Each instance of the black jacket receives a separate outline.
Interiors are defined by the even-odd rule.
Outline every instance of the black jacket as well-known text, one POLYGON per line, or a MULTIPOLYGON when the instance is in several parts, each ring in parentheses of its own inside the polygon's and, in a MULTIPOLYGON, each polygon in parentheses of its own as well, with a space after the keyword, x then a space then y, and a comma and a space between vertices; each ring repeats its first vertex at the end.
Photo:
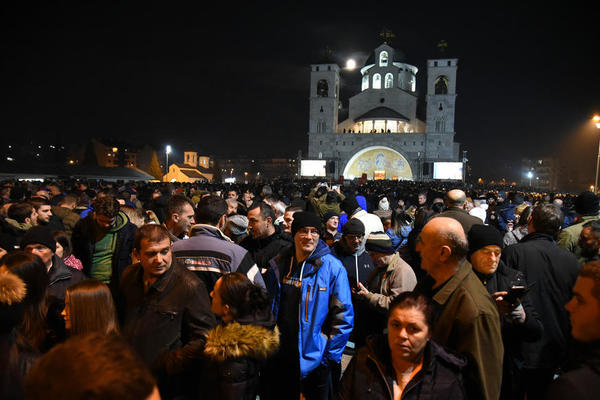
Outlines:
MULTIPOLYGON (((117 238, 116 245, 112 260, 112 267, 111 286, 115 289, 118 285, 119 279, 125 268, 131 264, 131 254, 133 247, 133 240, 137 227, 129 221, 128 217, 123 212, 119 212, 118 219, 126 220, 123 225, 117 232, 117 238)), ((94 251, 94 228, 95 223, 92 213, 85 218, 80 220, 74 227, 72 236, 73 254, 82 261, 84 275, 89 276, 92 265, 92 259, 94 251)))
MULTIPOLYGON (((367 341, 367 345, 362 347, 350 363, 343 376, 341 383, 341 389, 337 396, 339 400, 351 399, 356 400, 369 399, 367 400, 393 399, 393 381, 397 378, 392 365, 390 350, 385 336, 370 336, 367 341)), ((467 363, 462 357, 448 352, 438 344, 430 340, 425 349, 423 364, 422 370, 417 373, 405 388, 402 396, 402 400, 423 400, 446 399, 458 400, 466 398, 463 382, 462 371, 467 363)))
POLYGON ((120 284, 118 305, 123 335, 147 364, 151 367, 157 378, 163 399, 184 392, 193 392, 197 377, 190 377, 198 372, 208 331, 216 325, 216 320, 211 310, 209 297, 204 283, 184 267, 175 262, 144 294, 143 267, 139 263, 130 266, 124 271, 120 284))
POLYGON ((501 259, 507 266, 516 269, 524 274, 528 285, 534 285, 526 296, 528 300, 539 315, 544 329, 542 336, 538 341, 523 343, 523 355, 526 368, 556 368, 566 361, 567 344, 570 337, 570 326, 568 313, 564 307, 570 300, 572 296, 572 289, 576 281, 580 265, 573 254, 559 247, 551 236, 539 233, 530 233, 521 239, 520 243, 509 246, 503 250, 501 259))
POLYGON ((204 376, 206 382, 203 386, 203 394, 205 399, 238 400, 255 400, 259 390, 260 376, 266 361, 277 352, 279 345, 279 332, 276 325, 270 309, 258 318, 250 318, 244 321, 237 321, 227 324, 219 325, 209 332, 204 352, 207 360, 204 376))
POLYGON ((589 400, 600 398, 600 342, 596 342, 585 345, 582 349, 582 356, 577 367, 563 374, 549 387, 547 399, 550 400, 574 399, 589 400))
POLYGON ((254 239, 251 235, 247 237, 239 244, 249 252, 261 271, 269 268, 269 261, 278 255, 282 250, 291 246, 292 245, 292 241, 286 239, 286 238, 277 226, 275 233, 265 238, 254 239))
POLYGON ((48 305, 47 320, 48 327, 50 331, 48 335, 48 346, 58 343, 66 339, 66 333, 64 324, 64 320, 61 314, 65 306, 64 301, 67 288, 85 279, 85 275, 80 271, 65 265, 63 261, 58 256, 53 255, 53 264, 51 268, 48 272, 49 283, 47 293, 47 301, 48 305))
MULTIPOLYGON (((501 318, 501 330, 504 347, 504 353, 502 383, 500 399, 509 399, 518 398, 521 388, 521 367, 523 363, 522 343, 538 341, 543 335, 543 326, 539 315, 535 310, 527 294, 520 300, 526 315, 526 319, 524 323, 517 322, 508 317, 501 318)), ((525 280, 523 273, 507 266, 501 260, 495 273, 491 275, 484 275, 474 271, 480 279, 490 294, 501 291, 509 291, 513 282, 519 279, 525 280)))
MULTIPOLYGON (((334 244, 332 254, 340 260, 346 270, 351 288, 357 289, 357 269, 358 271, 358 280, 366 287, 369 279, 375 268, 367 250, 359 255, 353 255, 341 239, 334 244)), ((352 293, 352 301, 355 313, 354 326, 349 340, 355 344, 357 348, 364 345, 366 337, 371 334, 383 333, 378 327, 381 325, 381 316, 373 312, 373 309, 369 306, 368 301, 352 293)))

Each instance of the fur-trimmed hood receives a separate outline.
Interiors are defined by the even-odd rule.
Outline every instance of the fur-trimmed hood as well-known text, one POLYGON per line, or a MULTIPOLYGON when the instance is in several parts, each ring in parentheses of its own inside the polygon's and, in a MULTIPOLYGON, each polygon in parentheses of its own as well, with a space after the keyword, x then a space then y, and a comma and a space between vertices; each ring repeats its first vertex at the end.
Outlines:
POLYGON ((19 303, 24 300, 26 293, 26 285, 19 277, 3 266, 0 270, 0 304, 10 306, 15 303, 19 303))
POLYGON ((220 362, 230 359, 246 357, 258 359, 265 359, 275 354, 279 347, 279 331, 277 327, 272 330, 262 326, 249 324, 247 325, 236 322, 226 324, 222 324, 218 325, 209 332, 206 343, 204 352, 207 357, 214 361, 220 362))

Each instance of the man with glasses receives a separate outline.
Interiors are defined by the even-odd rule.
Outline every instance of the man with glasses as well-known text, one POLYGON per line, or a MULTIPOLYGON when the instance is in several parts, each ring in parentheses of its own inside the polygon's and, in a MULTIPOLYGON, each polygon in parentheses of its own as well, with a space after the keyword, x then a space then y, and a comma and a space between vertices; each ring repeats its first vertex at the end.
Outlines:
POLYGON ((260 397, 277 399, 298 398, 300 393, 307 399, 324 399, 331 398, 333 383, 339 381, 339 373, 342 354, 353 326, 354 314, 351 299, 351 293, 346 272, 340 261, 330 253, 330 249, 320 238, 321 220, 316 214, 309 212, 296 212, 292 225, 293 247, 284 251, 271 261, 271 268, 279 282, 275 308, 278 325, 281 333, 280 350, 267 372, 268 392, 260 397))

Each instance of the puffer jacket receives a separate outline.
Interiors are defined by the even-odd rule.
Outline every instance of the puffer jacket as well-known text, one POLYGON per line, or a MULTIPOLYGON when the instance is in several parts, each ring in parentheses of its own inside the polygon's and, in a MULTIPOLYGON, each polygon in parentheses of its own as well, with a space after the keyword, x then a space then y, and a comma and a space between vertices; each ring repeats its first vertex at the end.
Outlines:
POLYGON ((354 318, 354 312, 351 299, 351 292, 346 271, 341 262, 331 254, 328 245, 320 240, 316 248, 306 261, 301 269, 302 273, 291 277, 296 280, 300 288, 300 300, 298 306, 298 321, 285 321, 290 318, 283 307, 280 313, 280 297, 284 278, 289 271, 294 251, 293 247, 271 261, 271 269, 276 276, 278 282, 274 309, 279 327, 283 324, 288 326, 299 325, 299 333, 297 338, 282 336, 282 340, 293 340, 297 342, 300 359, 300 370, 302 379, 322 364, 327 364, 329 360, 339 364, 353 326, 354 318))
POLYGON ((231 323, 218 325, 209 332, 204 351, 207 361, 205 371, 206 385, 202 385, 204 398, 208 399, 237 400, 254 400, 259 392, 259 383, 261 372, 266 361, 276 353, 279 346, 279 331, 274 322, 271 314, 268 319, 243 321, 236 321, 231 323))
MULTIPOLYGON (((393 399, 393 383, 396 377, 386 336, 379 335, 369 337, 366 346, 362 347, 351 361, 342 378, 341 389, 337 396, 337 400, 360 400, 364 399, 373 400, 393 399)), ((458 400, 466 398, 463 382, 462 370, 466 365, 465 358, 448 352, 431 339, 425 348, 422 369, 410 381, 406 386, 401 398, 405 400, 439 400, 443 399, 458 400)))

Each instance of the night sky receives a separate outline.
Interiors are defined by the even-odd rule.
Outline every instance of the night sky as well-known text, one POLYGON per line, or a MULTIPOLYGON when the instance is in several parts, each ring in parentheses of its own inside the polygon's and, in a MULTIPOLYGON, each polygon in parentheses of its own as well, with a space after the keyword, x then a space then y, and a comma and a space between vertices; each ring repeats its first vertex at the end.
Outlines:
MULTIPOLYGON (((4 142, 13 137, 49 143, 60 138, 64 143, 83 142, 92 137, 120 137, 141 144, 172 145, 176 156, 187 148, 218 155, 292 156, 307 149, 309 70, 326 47, 332 50, 341 67, 350 56, 361 65, 382 40, 378 34, 385 26, 396 35, 391 45, 405 53, 408 63, 418 66, 417 89, 423 93, 426 83, 426 59, 440 56, 436 44, 443 39, 449 44, 445 57, 459 57, 457 84, 456 139, 467 152, 475 175, 492 178, 515 175, 521 158, 553 156, 593 177, 598 135, 589 122, 594 112, 600 112, 600 47, 597 10, 577 6, 572 2, 492 2, 495 6, 447 8, 459 2, 418 2, 424 5, 410 5, 406 2, 261 2, 240 6, 235 2, 219 2, 215 11, 202 2, 101 2, 47 1, 43 2, 3 2, 0 29, 2 108, 0 127, 4 142)), ((348 97, 360 91, 360 72, 342 72, 344 106, 348 106, 348 97)))

